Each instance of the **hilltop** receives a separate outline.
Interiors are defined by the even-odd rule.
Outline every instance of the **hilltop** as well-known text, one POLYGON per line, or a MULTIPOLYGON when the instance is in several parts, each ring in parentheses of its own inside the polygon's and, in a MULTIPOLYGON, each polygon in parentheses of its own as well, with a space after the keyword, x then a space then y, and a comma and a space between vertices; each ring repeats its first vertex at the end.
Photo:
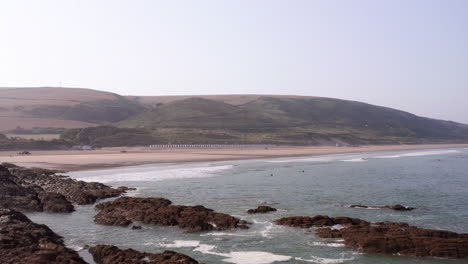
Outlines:
POLYGON ((48 131, 52 128, 75 129, 63 131, 62 138, 78 144, 82 143, 106 146, 118 144, 135 145, 177 143, 264 143, 306 145, 337 145, 390 144, 455 143, 468 142, 468 125, 423 117, 394 109, 359 102, 322 97, 266 95, 211 95, 189 96, 122 96, 117 94, 87 89, 45 87, 40 88, 0 89, 0 132, 16 131, 19 126, 25 131, 48 131), (85 128, 96 127, 93 131, 85 128))

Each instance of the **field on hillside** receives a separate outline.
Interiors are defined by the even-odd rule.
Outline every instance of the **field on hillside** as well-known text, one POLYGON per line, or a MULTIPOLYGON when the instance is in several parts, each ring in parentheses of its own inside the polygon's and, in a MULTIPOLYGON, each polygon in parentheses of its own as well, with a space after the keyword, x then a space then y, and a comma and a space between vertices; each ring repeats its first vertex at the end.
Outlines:
POLYGON ((6 133, 8 134, 4 134, 9 138, 21 138, 25 139, 42 140, 49 140, 58 139, 60 138, 60 134, 12 134, 6 133))

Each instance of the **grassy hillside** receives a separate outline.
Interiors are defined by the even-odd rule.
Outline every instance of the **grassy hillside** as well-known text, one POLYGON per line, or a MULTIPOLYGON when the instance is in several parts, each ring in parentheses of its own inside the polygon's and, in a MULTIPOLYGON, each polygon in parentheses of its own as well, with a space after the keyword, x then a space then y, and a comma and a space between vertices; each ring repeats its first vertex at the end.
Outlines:
POLYGON ((468 142, 468 126, 458 123, 421 117, 402 111, 358 102, 326 98, 301 96, 235 95, 177 96, 121 96, 116 94, 86 89, 54 88, 23 88, 19 89, 0 89, 0 132, 12 134, 19 126, 24 130, 38 130, 62 128, 78 128, 63 132, 62 137, 72 143, 92 144, 102 146, 168 143, 265 143, 308 145, 385 144, 414 143, 447 143, 468 142), (89 127, 102 126, 94 130, 89 127))
POLYGON ((358 102, 316 97, 294 98, 262 97, 241 105, 232 105, 217 101, 200 98, 191 98, 159 105, 149 110, 118 123, 122 127, 134 127, 152 130, 160 136, 170 142, 183 140, 188 141, 212 142, 221 143, 225 142, 303 144, 382 144, 405 143, 442 142, 459 142, 468 140, 468 126, 452 122, 443 121, 420 117, 405 112, 358 102))
POLYGON ((27 129, 39 127, 74 128, 89 127, 97 124, 110 123, 120 121, 144 110, 142 105, 117 94, 87 89, 43 87, 41 88, 8 88, 0 89, 0 131, 8 131, 19 127, 27 129))

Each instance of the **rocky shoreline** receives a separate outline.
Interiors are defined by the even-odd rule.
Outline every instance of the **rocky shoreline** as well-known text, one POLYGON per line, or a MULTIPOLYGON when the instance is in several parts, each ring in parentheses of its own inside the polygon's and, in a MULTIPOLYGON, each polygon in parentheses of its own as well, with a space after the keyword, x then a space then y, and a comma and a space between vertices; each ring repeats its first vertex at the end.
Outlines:
POLYGON ((120 263, 143 264, 153 263, 156 264, 198 264, 199 262, 188 256, 183 254, 172 251, 167 250, 161 253, 156 254, 152 253, 140 252, 132 249, 128 249, 122 250, 117 247, 108 245, 99 245, 89 248, 89 251, 93 257, 94 261, 98 264, 111 264, 120 263))
POLYGON ((320 238, 344 239, 345 246, 366 253, 373 253, 424 257, 455 258, 464 258, 468 257, 468 234, 458 234, 450 231, 427 229, 410 226, 406 223, 384 222, 372 223, 357 218, 341 217, 331 217, 319 215, 314 217, 300 216, 287 217, 275 220, 276 224, 280 225, 303 228, 317 227, 316 233, 320 238))
POLYGON ((0 263, 9 264, 23 264, 37 263, 60 264, 64 263, 75 264, 86 264, 74 250, 64 247, 63 239, 46 226, 34 223, 23 214, 17 211, 9 209, 0 209, 0 263))
POLYGON ((348 206, 351 208, 364 209, 389 209, 397 211, 411 211, 416 209, 417 208, 409 207, 397 204, 395 205, 376 206, 363 205, 359 204, 357 205, 352 205, 348 206))
MULTIPOLYGON (((76 251, 65 247, 62 238, 45 225, 36 224, 19 211, 34 212, 70 213, 74 211, 74 204, 91 204, 96 202, 97 200, 119 196, 130 189, 125 187, 113 188, 102 183, 78 181, 62 175, 57 171, 35 168, 26 168, 4 163, 0 167, 0 263, 11 264, 27 264, 31 263, 58 264, 66 263, 71 264, 87 264, 76 251)), ((151 253, 143 253, 130 249, 122 250, 110 245, 100 245, 89 248, 90 253, 97 264, 124 263, 143 263, 166 264, 176 263, 185 264, 194 264, 199 263, 190 257, 173 251, 166 251, 157 254, 151 253)), ((215 223, 222 218, 233 221, 229 216, 213 212, 209 209, 199 206, 191 209, 212 217, 215 223)), ((236 225, 235 221, 230 224, 229 220, 226 225, 236 225)), ((190 229, 196 229, 195 222, 190 229)), ((219 222, 221 227, 224 224, 219 222)))
MULTIPOLYGON (((70 213, 74 211, 74 204, 94 204, 97 200, 120 196, 129 189, 125 187, 114 188, 101 183, 77 181, 61 174, 57 171, 35 168, 30 169, 16 166, 12 164, 1 164, 0 169, 0 263, 67 263, 76 264, 87 263, 73 250, 65 247, 63 239, 46 226, 34 223, 19 211, 32 212, 70 213)), ((324 239, 342 239, 347 247, 365 253, 444 258, 468 258, 468 234, 458 234, 450 231, 427 229, 411 226, 406 223, 390 222, 381 222, 373 223, 358 218, 342 217, 332 217, 319 215, 314 217, 304 216, 294 216, 281 218, 273 221, 278 225, 302 228, 314 228, 317 236, 324 239)), ((141 224, 165 226, 176 226, 188 232, 223 230, 248 229, 250 223, 230 215, 218 212, 200 205, 193 206, 173 205, 170 200, 163 198, 152 198, 120 197, 114 200, 100 203, 95 206, 97 213, 94 220, 97 224, 130 227, 134 229, 142 229, 141 224)), ((173 251, 165 251, 161 253, 151 253, 139 252, 132 249, 121 249, 111 245, 97 245, 87 249, 97 264, 124 263, 170 263, 193 264, 198 262, 190 257, 173 251)), ((352 208, 390 209, 400 211, 410 211, 416 208, 399 205, 382 206, 351 205, 352 208)), ((246 211, 250 214, 275 212, 276 208, 264 206, 246 211)))
POLYGON ((248 223, 235 217, 222 213, 216 212, 213 210, 200 205, 195 206, 173 205, 170 200, 162 198, 145 198, 121 197, 115 200, 98 204, 95 208, 100 211, 95 217, 95 222, 99 224, 108 225, 127 226, 135 222, 147 224, 167 226, 177 226, 189 232, 216 230, 248 229, 248 223))

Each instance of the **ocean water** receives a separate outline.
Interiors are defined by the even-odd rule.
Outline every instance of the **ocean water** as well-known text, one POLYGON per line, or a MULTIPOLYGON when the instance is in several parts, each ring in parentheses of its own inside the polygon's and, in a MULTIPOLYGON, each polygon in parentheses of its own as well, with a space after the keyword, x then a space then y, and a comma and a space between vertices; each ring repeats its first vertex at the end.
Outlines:
POLYGON ((200 163, 149 165, 69 173, 72 177, 87 181, 98 181, 117 186, 123 185, 138 188, 127 195, 138 197, 164 197, 172 200, 174 204, 195 205, 200 204, 212 209, 239 217, 253 223, 250 229, 218 232, 187 233, 175 227, 163 227, 144 225, 142 230, 132 230, 128 228, 98 225, 93 222, 95 212, 94 205, 76 207, 77 211, 71 214, 29 213, 29 217, 34 221, 45 224, 64 237, 68 246, 77 249, 85 245, 112 244, 119 247, 157 253, 167 249, 187 254, 204 263, 268 264, 273 263, 314 263, 333 264, 340 263, 379 264, 408 263, 449 264, 468 263, 468 259, 454 260, 362 254, 344 247, 342 241, 322 239, 315 236, 312 229, 298 229, 274 225, 272 220, 286 216, 307 216, 322 215, 356 217, 370 221, 400 221, 421 227, 448 230, 461 233, 468 233, 468 149, 445 149, 439 150, 392 152, 382 152, 259 160, 200 163), (348 208, 352 204, 379 205, 401 204, 419 209, 407 212, 348 208), (249 215, 245 211, 267 203, 280 211, 268 214, 249 215))

